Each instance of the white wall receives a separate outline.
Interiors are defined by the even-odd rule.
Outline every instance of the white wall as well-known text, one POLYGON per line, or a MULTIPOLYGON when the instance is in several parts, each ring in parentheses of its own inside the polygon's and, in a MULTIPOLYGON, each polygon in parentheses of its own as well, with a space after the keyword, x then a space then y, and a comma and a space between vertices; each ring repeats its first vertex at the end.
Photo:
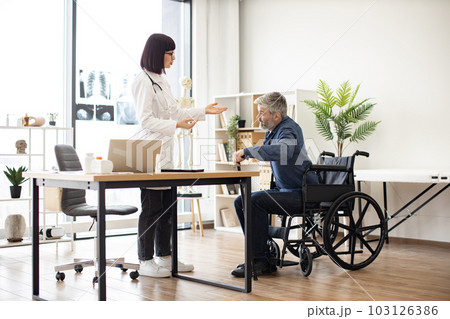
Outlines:
MULTIPOLYGON (((355 148, 370 151, 371 159, 359 161, 359 168, 450 168, 449 126, 450 108, 446 92, 450 86, 450 43, 448 39, 450 28, 450 1, 442 0, 377 0, 319 0, 242 0, 239 7, 240 47, 240 91, 248 92, 276 90, 283 91, 295 89, 315 89, 319 79, 326 80, 333 88, 345 80, 350 80, 354 86, 362 82, 359 98, 373 97, 377 104, 370 119, 383 121, 376 131, 366 142, 348 148, 349 153, 355 148)), ((415 217, 411 219, 390 234, 394 236, 450 242, 450 191, 447 190, 415 217)), ((416 195, 426 185, 410 185, 396 183, 389 185, 390 197, 389 205, 392 209, 401 207, 408 199, 416 195)), ((382 205, 381 184, 365 185, 364 191, 371 192, 382 205)), ((305 135, 314 135, 319 138, 315 132, 305 132, 305 135)))

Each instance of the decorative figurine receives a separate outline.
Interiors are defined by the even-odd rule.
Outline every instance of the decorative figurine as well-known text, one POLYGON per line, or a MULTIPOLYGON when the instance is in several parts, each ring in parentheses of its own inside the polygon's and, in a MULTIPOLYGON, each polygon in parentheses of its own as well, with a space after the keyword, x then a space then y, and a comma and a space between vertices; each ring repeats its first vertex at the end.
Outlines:
POLYGON ((17 149, 17 154, 26 154, 26 152, 27 144, 25 140, 17 140, 15 145, 17 149))

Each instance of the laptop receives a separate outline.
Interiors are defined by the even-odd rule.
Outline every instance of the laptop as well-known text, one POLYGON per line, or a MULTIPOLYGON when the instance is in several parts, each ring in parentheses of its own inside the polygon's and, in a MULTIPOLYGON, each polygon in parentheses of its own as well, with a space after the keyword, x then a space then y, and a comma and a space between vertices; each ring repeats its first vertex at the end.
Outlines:
POLYGON ((162 140, 120 139, 111 139, 109 145, 108 160, 113 161, 113 171, 116 172, 152 173, 156 171, 157 158, 161 151, 162 140))

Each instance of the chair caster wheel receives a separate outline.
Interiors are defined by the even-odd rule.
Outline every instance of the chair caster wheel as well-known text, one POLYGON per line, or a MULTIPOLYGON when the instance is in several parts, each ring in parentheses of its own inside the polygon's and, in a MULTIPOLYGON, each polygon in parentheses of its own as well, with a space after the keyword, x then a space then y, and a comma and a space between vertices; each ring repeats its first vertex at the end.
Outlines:
POLYGON ((64 281, 65 277, 65 274, 62 272, 57 272, 55 276, 56 280, 59 281, 64 281))
POLYGON ((74 269, 76 273, 81 273, 83 270, 84 269, 82 265, 80 264, 78 264, 74 266, 74 269))
POLYGON ((129 275, 132 280, 134 280, 138 278, 139 276, 139 275, 138 271, 133 271, 132 273, 131 271, 129 275))
POLYGON ((125 272, 129 269, 123 267, 123 265, 120 265, 119 268, 124 272, 125 272))
POLYGON ((93 278, 92 282, 95 287, 96 282, 97 284, 98 282, 98 276, 97 276, 93 277, 93 278))

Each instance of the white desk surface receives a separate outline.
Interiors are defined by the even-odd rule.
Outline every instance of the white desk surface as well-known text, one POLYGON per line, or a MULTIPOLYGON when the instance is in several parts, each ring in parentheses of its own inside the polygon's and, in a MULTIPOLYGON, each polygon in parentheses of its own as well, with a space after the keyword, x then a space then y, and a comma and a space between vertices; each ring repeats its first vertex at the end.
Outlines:
POLYGON ((444 170, 420 169, 369 169, 367 170, 355 170, 355 180, 358 181, 381 182, 390 182, 413 183, 450 183, 450 169, 444 170))

